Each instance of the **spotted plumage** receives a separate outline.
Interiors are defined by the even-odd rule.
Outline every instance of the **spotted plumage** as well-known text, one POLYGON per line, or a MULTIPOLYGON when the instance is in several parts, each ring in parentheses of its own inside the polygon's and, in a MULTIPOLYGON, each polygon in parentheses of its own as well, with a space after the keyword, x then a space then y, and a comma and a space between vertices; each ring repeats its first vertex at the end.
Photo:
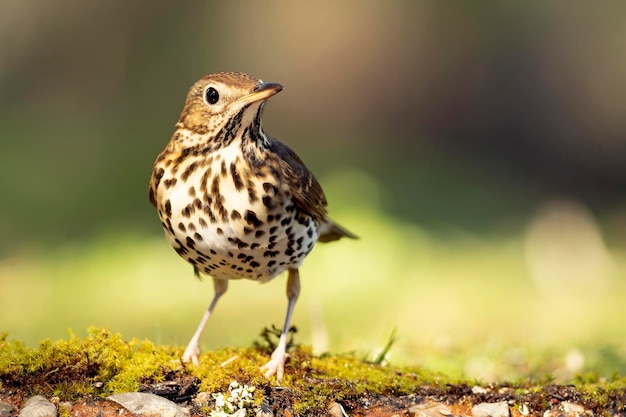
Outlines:
POLYGON ((171 140, 157 158, 152 173, 149 192, 150 200, 157 210, 167 239, 177 253, 193 266, 195 273, 212 276, 216 293, 183 355, 183 360, 198 363, 199 341, 207 321, 220 297, 226 291, 229 280, 244 278, 264 282, 288 270, 288 307, 280 342, 271 359, 263 368, 267 377, 276 374, 281 381, 286 355, 286 335, 300 287, 298 269, 317 241, 328 242, 344 237, 356 238, 353 234, 332 222, 327 216, 325 196, 318 182, 296 154, 282 143, 264 133, 261 123, 262 110, 267 99, 283 89, 279 84, 265 83, 249 75, 241 73, 218 73, 203 77, 191 87, 171 140))

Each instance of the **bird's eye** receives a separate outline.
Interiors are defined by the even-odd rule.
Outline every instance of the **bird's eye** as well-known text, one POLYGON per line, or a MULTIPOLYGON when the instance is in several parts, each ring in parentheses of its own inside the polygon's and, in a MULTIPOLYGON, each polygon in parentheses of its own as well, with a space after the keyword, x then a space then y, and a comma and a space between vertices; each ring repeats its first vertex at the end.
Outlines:
POLYGON ((205 95, 206 101, 210 104, 215 104, 219 99, 219 95, 218 91, 214 88, 213 87, 209 87, 206 91, 205 95))

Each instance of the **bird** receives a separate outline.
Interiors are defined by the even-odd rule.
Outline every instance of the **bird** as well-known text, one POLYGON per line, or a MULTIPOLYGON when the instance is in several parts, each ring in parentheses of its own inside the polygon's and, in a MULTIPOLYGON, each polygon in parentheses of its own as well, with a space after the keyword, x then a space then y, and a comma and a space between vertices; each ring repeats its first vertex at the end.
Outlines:
POLYGON ((286 358, 287 338, 295 305, 300 293, 299 268, 316 243, 334 241, 344 237, 356 239, 356 235, 331 220, 327 213, 327 200, 318 181, 293 150, 264 131, 262 125, 262 114, 268 99, 285 89, 281 84, 263 81, 253 76, 239 72, 220 72, 204 76, 191 86, 171 139, 157 157, 152 170, 149 187, 149 199, 157 211, 166 237, 173 249, 193 267, 196 276, 208 275, 213 279, 214 295, 182 356, 182 362, 199 363, 199 342, 209 319, 219 300, 227 290, 229 281, 235 279, 247 279, 264 283, 287 271, 287 309, 279 341, 269 360, 261 369, 267 379, 275 375, 280 385, 283 377, 286 358))

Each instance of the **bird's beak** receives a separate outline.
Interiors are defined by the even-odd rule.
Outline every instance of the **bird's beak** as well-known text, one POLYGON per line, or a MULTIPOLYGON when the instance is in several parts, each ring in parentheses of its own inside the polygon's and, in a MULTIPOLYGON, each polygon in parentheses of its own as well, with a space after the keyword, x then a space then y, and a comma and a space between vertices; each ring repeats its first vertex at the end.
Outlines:
POLYGON ((260 83, 256 88, 254 92, 244 96, 235 101, 240 102, 246 104, 250 104, 258 101, 265 100, 283 90, 284 88, 281 84, 275 83, 260 83))

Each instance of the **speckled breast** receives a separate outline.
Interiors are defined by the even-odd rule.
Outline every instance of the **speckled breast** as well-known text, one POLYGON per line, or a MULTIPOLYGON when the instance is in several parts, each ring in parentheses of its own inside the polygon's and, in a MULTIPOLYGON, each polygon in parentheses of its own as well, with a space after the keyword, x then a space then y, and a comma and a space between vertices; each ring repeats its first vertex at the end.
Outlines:
POLYGON ((264 166, 253 168, 243 158, 237 146, 233 144, 214 152, 209 156, 187 157, 180 165, 166 167, 156 191, 159 203, 159 214, 167 237, 173 248, 199 271, 219 279, 232 279, 245 278, 262 281, 267 281, 290 267, 299 267, 306 256, 313 248, 319 236, 318 225, 313 218, 300 212, 294 203, 288 186, 282 181, 279 173, 264 166))

